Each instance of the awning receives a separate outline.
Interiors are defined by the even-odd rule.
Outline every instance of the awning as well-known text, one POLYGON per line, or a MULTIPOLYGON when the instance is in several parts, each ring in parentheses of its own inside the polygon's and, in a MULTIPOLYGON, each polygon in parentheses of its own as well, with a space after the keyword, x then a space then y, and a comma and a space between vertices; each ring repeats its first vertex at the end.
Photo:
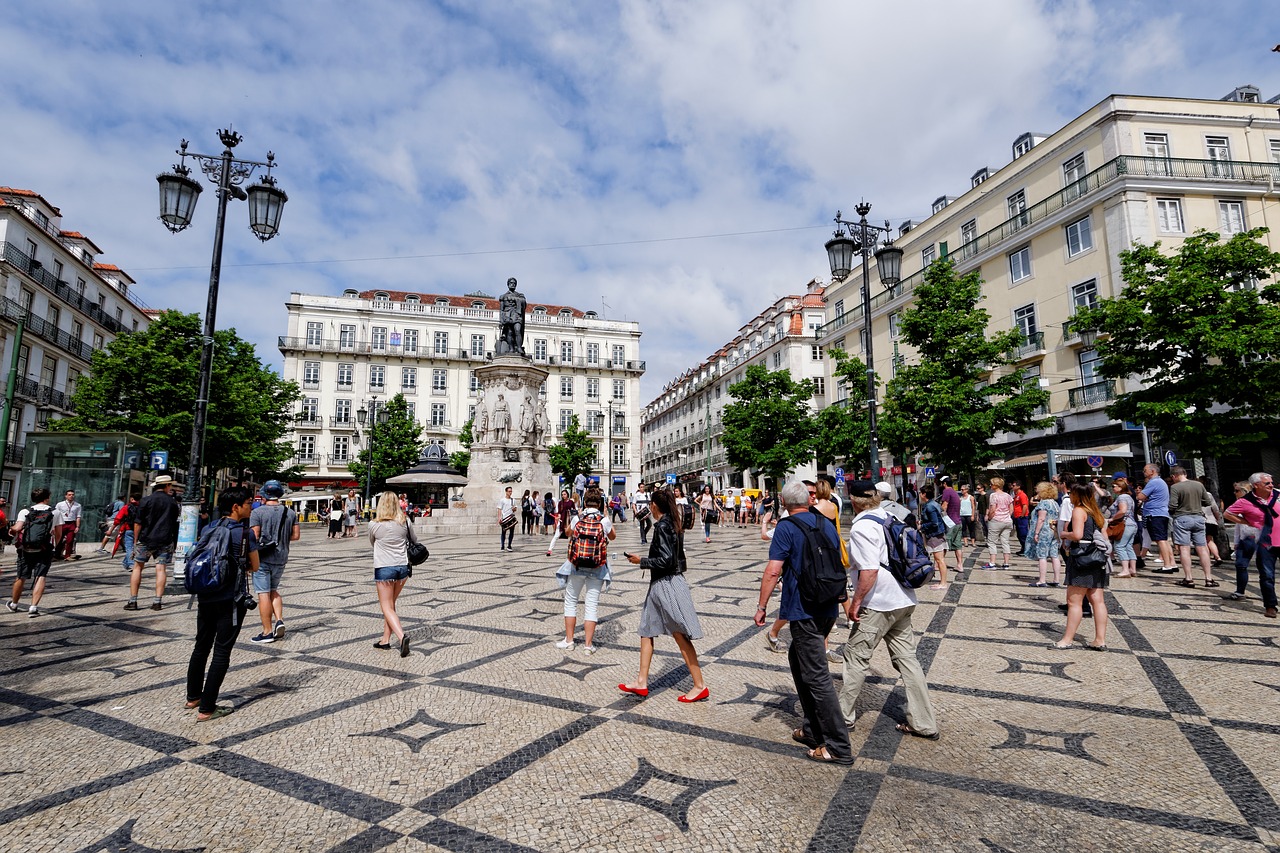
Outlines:
POLYGON ((386 480, 387 485, 439 485, 466 486, 469 478, 456 473, 441 472, 425 472, 412 471, 386 480))
MULTIPOLYGON (((1121 458, 1128 459, 1134 456, 1129 443, 1115 445, 1068 449, 1052 449, 1056 463, 1095 456, 1107 458, 1121 458)), ((1049 455, 1045 452, 1017 457, 1005 460, 995 460, 987 466, 987 470, 1001 470, 1047 464, 1049 455)))

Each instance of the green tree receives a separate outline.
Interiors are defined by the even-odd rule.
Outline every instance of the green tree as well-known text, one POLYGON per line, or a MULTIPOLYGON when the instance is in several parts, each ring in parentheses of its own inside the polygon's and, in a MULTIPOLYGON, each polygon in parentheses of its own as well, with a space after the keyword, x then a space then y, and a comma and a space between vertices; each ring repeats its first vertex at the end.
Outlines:
POLYGON ((594 444, 588 433, 580 428, 578 419, 575 414, 562 434, 560 442, 548 448, 551 468, 554 473, 561 475, 568 481, 573 479, 579 473, 590 475, 596 455, 594 444))
POLYGON ((422 447, 420 437, 422 429, 409 414, 408 407, 402 394, 397 394, 385 403, 386 422, 382 424, 380 417, 373 417, 374 424, 367 428, 365 446, 348 466, 362 490, 366 488, 366 480, 370 473, 370 451, 372 450, 372 492, 383 488, 387 479, 400 475, 411 468, 420 460, 422 447))
POLYGON ((463 426, 459 434, 459 441, 465 449, 452 453, 449 457, 449 465, 465 475, 468 469, 471 456, 470 449, 473 443, 473 430, 474 418, 470 418, 463 426))
MULTIPOLYGON (((869 454, 869 421, 865 406, 857 405, 856 401, 862 397, 857 393, 842 405, 834 404, 826 406, 818 412, 815 419, 816 433, 814 448, 819 467, 838 462, 853 470, 860 470, 866 465, 869 454)), ((843 381, 848 388, 862 389, 866 380, 866 366, 860 358, 850 355, 837 347, 828 352, 837 364, 832 377, 837 382, 843 381)))
MULTIPOLYGON (((90 373, 79 380, 73 398, 76 415, 49 424, 51 429, 62 431, 129 431, 146 437, 154 448, 167 450, 172 467, 184 470, 190 463, 190 445, 198 383, 202 326, 199 315, 165 310, 145 330, 121 334, 104 348, 93 353, 90 373)), ((296 382, 284 381, 258 359, 253 345, 238 337, 234 329, 216 331, 204 448, 204 476, 223 468, 247 470, 259 476, 278 473, 295 452, 284 438, 291 428, 293 407, 301 396, 296 382)))
POLYGON ((729 462, 742 469, 751 469, 762 472, 771 478, 777 489, 788 471, 814 458, 813 444, 817 428, 809 403, 814 390, 810 380, 795 381, 787 370, 771 371, 761 365, 747 367, 744 378, 729 387, 728 392, 735 399, 722 409, 723 441, 729 462))
POLYGON ((885 446, 901 454, 913 450, 955 472, 973 472, 1002 454, 988 443, 997 432, 1023 433, 1048 421, 1035 411, 1048 403, 1048 392, 1035 385, 1027 385, 1011 353, 1026 342, 1018 329, 988 333, 989 313, 977 305, 982 299, 982 280, 977 270, 957 277, 952 260, 942 259, 931 264, 910 308, 904 311, 899 321, 900 337, 917 351, 919 363, 902 366, 887 385, 884 411, 880 426, 885 446))
POLYGON ((1098 344, 1102 375, 1110 380, 1134 375, 1144 387, 1120 394, 1107 409, 1109 417, 1142 423, 1154 431, 1160 441, 1174 443, 1185 453, 1205 455, 1229 454, 1243 445, 1274 438, 1280 425, 1280 409, 1275 405, 1280 386, 1280 287, 1274 279, 1280 270, 1280 255, 1261 241, 1266 228, 1236 234, 1224 242, 1218 233, 1199 231, 1168 256, 1159 245, 1137 245, 1120 253, 1123 289, 1117 298, 1102 300, 1095 308, 1078 310, 1073 328, 1094 329, 1106 335, 1098 344))

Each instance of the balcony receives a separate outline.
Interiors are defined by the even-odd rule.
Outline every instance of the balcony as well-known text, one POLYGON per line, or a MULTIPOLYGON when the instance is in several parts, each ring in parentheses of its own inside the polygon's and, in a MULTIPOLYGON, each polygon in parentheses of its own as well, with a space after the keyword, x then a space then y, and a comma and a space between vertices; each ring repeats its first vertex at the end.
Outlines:
POLYGON ((83 361, 90 361, 94 349, 48 321, 32 315, 18 303, 3 296, 0 300, 0 313, 6 318, 14 320, 23 320, 27 331, 57 346, 83 361))
POLYGON ((429 433, 444 433, 451 432, 451 421, 448 419, 436 419, 430 421, 424 425, 425 431, 429 433))
POLYGON ((348 454, 332 454, 326 457, 328 465, 331 467, 335 466, 344 467, 355 458, 348 454))
POLYGON ((349 381, 343 381, 339 380, 335 389, 339 392, 353 392, 354 388, 353 382, 349 381))
POLYGON ((618 437, 630 437, 630 428, 626 426, 620 426, 615 424, 611 431, 611 435, 618 437))
POLYGON ((296 429, 320 429, 323 425, 323 419, 314 413, 306 412, 294 415, 294 424, 296 429))
POLYGON ((416 396, 418 390, 416 385, 412 385, 410 386, 402 386, 400 393, 406 396, 416 396))
MULTIPOLYGON (((44 269, 40 263, 30 258, 16 246, 6 242, 3 246, 3 259, 7 261, 25 272, 44 289, 87 316, 92 322, 112 333, 117 334, 126 330, 122 323, 106 313, 96 302, 92 302, 81 295, 66 282, 56 278, 54 274, 44 269)), ((144 309, 148 306, 131 294, 120 294, 120 291, 113 287, 116 293, 123 296, 138 308, 144 309)))
POLYGON ((1045 354, 1044 339, 1044 331, 1037 331, 1029 335, 1025 336, 1023 344, 1014 348, 1011 354, 1015 360, 1021 360, 1045 354))
POLYGON ((320 380, 304 380, 302 386, 304 390, 320 390, 320 380))
POLYGON ((353 430, 357 427, 354 419, 349 416, 332 416, 328 418, 328 425, 330 429, 339 430, 353 430))
POLYGON ((1088 384, 1075 388, 1069 389, 1069 408, 1075 409, 1105 403, 1115 398, 1115 380, 1106 380, 1088 384))
POLYGON ((293 458, 294 464, 308 466, 315 466, 319 464, 319 457, 314 453, 297 453, 293 458))

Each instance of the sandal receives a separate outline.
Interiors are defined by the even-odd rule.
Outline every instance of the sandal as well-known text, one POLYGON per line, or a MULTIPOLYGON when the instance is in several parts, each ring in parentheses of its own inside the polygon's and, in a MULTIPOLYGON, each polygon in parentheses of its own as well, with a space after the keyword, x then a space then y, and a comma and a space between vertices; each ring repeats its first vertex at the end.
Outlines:
POLYGON ((1215 580, 1210 580, 1205 582, 1205 588, 1215 588, 1220 586, 1219 582, 1215 580))
POLYGON ((851 764, 853 761, 841 761, 830 755, 824 746, 820 746, 805 752, 807 759, 820 763, 851 764))
POLYGON ((200 704, 201 700, 197 699, 196 700, 192 700, 184 702, 184 709, 193 709, 197 708, 200 704))
POLYGON ((1063 645, 1064 644, 1056 643, 1051 644, 1048 648, 1052 649, 1061 650, 1066 650, 1074 648, 1074 642, 1063 645))
POLYGON ((1040 588, 1047 588, 1048 584, 1045 582, 1032 582, 1028 584, 1029 587, 1040 588))
POLYGON ((1176 582, 1176 585, 1187 588, 1195 588, 1195 584, 1192 580, 1182 579, 1176 582))
POLYGON ((822 746, 815 740, 805 736, 802 728, 798 728, 793 731, 791 736, 794 741, 815 750, 822 746))
POLYGON ((946 590, 949 586, 949 584, 944 584, 940 583, 930 585, 929 590, 946 590))
POLYGON ((898 732, 920 738, 935 741, 940 739, 940 733, 936 732, 929 734, 925 734, 915 730, 906 723, 896 724, 895 728, 898 732))
POLYGON ((1099 652, 1104 652, 1108 650, 1107 646, 1104 644, 1099 645, 1091 644, 1086 644, 1086 648, 1092 651, 1099 652))
POLYGON ((230 715, 234 710, 233 708, 224 706, 218 706, 213 711, 208 714, 201 713, 197 715, 196 722, 204 722, 224 717, 230 715))

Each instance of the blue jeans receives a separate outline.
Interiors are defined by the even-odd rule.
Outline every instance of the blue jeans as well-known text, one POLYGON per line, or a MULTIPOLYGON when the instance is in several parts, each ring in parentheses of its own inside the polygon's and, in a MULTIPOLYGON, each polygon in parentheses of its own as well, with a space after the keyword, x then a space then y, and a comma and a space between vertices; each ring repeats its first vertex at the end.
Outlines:
POLYGON ((1026 542, 1029 531, 1030 516, 1026 516, 1013 519, 1016 536, 1018 540, 1020 552, 1025 552, 1026 548, 1026 542))
POLYGON ((126 571, 131 571, 133 564, 132 555, 134 543, 134 533, 130 526, 123 532, 122 545, 123 554, 122 565, 126 571))
POLYGON ((1243 593, 1247 590, 1249 561, 1255 555, 1259 578, 1259 582, 1264 608, 1277 608, 1277 596, 1275 590, 1275 573, 1276 555, 1271 548, 1257 548, 1257 540, 1252 538, 1244 538, 1237 543, 1235 551, 1235 563, 1237 575, 1236 592, 1243 593))

